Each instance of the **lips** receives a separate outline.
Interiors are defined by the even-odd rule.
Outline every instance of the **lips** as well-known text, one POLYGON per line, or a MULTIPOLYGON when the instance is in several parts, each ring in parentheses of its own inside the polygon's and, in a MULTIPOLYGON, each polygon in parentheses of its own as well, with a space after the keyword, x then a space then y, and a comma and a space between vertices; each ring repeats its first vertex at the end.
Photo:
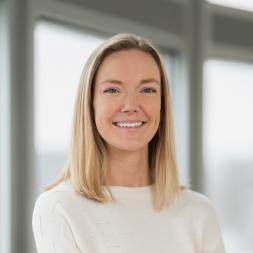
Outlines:
POLYGON ((137 128, 142 126, 147 123, 143 121, 116 121, 118 122, 113 122, 114 125, 118 127, 125 128, 137 128))
POLYGON ((115 121, 111 123, 115 125, 116 124, 128 124, 139 123, 146 124, 147 122, 146 121, 136 120, 134 121, 115 121))
POLYGON ((121 120, 111 122, 113 123, 130 123, 141 122, 146 123, 146 121, 145 120, 141 120, 138 119, 134 120, 121 120))

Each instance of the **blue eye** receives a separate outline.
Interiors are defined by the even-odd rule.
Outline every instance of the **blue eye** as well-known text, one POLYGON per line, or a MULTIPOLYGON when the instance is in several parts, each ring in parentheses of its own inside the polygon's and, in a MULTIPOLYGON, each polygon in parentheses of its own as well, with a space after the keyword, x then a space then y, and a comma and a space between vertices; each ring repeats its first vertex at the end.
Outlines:
POLYGON ((115 88, 109 88, 105 90, 104 93, 115 93, 120 92, 115 88))
POLYGON ((147 93, 156 93, 156 90, 152 88, 146 88, 142 90, 144 91, 142 92, 147 93))

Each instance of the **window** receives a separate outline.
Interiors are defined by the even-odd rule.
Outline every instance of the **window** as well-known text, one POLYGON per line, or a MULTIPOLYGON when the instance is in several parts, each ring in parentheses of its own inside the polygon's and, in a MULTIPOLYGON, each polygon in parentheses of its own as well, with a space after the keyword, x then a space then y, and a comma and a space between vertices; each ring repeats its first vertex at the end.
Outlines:
POLYGON ((188 100, 188 90, 187 83, 183 74, 183 65, 177 52, 171 52, 169 53, 164 50, 159 49, 163 55, 164 60, 166 69, 168 74, 169 83, 171 94, 173 101, 173 115, 175 131, 176 151, 179 176, 183 185, 189 187, 191 186, 189 168, 189 157, 188 142, 189 136, 188 131, 189 125, 189 121, 188 117, 189 113, 188 100))
POLYGON ((251 0, 239 0, 241 1, 235 0, 207 0, 208 2, 219 5, 230 7, 243 10, 249 11, 253 11, 253 1, 251 0))
POLYGON ((37 158, 36 183, 38 187, 36 191, 40 192, 41 188, 53 181, 59 174, 66 161, 71 132, 72 116, 74 108, 74 101, 76 96, 76 92, 82 69, 89 55, 105 38, 96 36, 52 23, 41 22, 36 25, 35 34, 35 92, 34 96, 35 110, 34 120, 35 128, 35 146, 37 158))
POLYGON ((10 252, 10 245, 11 241, 10 234, 10 226, 11 212, 10 207, 11 201, 10 197, 11 195, 10 191, 11 187, 10 185, 11 171, 11 156, 10 152, 11 144, 11 137, 10 122, 11 118, 10 114, 11 110, 10 105, 10 75, 9 77, 11 71, 9 65, 9 51, 10 47, 7 35, 8 34, 7 25, 8 24, 6 7, 4 2, 0 1, 0 68, 0 243, 0 252, 10 252))
POLYGON ((225 245, 228 253, 234 253, 238 252, 245 253, 253 252, 253 235, 252 231, 253 221, 253 159, 253 118, 252 114, 253 102, 253 64, 215 60, 208 60, 205 64, 204 103, 204 112, 203 129, 204 136, 205 192, 215 203, 222 223, 222 228, 224 235, 225 245))

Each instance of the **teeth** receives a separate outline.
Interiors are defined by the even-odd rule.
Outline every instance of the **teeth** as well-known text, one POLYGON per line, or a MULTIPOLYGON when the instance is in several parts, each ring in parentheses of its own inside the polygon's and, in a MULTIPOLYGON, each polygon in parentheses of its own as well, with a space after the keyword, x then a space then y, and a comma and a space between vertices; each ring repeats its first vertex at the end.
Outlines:
POLYGON ((135 127, 140 126, 144 124, 143 122, 139 122, 127 123, 117 122, 114 124, 120 127, 135 127))

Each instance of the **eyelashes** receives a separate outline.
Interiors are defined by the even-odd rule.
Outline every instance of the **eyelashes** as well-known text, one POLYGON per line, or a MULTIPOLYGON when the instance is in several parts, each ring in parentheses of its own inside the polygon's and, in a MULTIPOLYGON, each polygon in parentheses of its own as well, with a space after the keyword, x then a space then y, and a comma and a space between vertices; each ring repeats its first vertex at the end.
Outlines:
MULTIPOLYGON (((105 90, 104 89, 103 93, 109 93, 111 94, 120 93, 120 90, 119 90, 115 88, 109 88, 105 90)), ((157 91, 155 89, 151 88, 145 88, 140 92, 147 93, 157 93, 157 91)))
POLYGON ((118 89, 114 88, 109 88, 103 91, 105 92, 102 93, 119 93, 120 91, 118 89))
POLYGON ((147 93, 156 93, 157 91, 155 89, 151 88, 144 88, 143 91, 146 91, 144 90, 148 91, 150 92, 144 92, 147 93))

